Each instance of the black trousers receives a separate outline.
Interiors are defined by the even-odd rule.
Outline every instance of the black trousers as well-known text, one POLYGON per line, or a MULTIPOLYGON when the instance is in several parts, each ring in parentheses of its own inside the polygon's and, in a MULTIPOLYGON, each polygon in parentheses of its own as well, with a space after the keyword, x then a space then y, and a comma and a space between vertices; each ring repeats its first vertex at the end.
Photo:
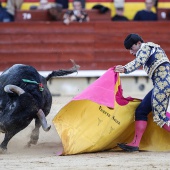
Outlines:
POLYGON ((152 99, 152 89, 144 98, 137 108, 135 112, 135 120, 142 120, 147 121, 147 117, 148 115, 152 110, 151 97, 152 99))

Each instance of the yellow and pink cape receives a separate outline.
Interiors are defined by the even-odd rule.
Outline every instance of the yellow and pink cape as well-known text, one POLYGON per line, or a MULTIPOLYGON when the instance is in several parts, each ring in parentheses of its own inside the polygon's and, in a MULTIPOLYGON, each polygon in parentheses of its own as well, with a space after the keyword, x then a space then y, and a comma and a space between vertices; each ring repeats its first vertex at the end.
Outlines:
MULTIPOLYGON (((112 149, 117 149, 117 143, 131 142, 134 134, 134 115, 136 107, 140 104, 141 100, 129 97, 124 99, 119 74, 114 72, 112 67, 99 78, 88 87, 81 93, 75 97, 58 112, 54 118, 53 122, 60 137, 62 142, 64 151, 63 151, 62 155, 66 155, 84 153, 94 152, 107 150, 112 149)), ((152 117, 152 113, 150 113, 148 119, 148 126, 142 138, 140 146, 140 150, 155 151, 170 151, 170 133, 159 127, 153 122, 152 117)))

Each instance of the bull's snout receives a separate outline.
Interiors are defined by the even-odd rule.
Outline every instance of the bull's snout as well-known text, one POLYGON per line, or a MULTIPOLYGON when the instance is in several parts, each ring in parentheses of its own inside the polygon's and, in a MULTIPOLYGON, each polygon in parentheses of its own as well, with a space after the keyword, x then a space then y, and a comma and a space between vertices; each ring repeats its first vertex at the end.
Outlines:
POLYGON ((14 92, 18 94, 19 96, 24 93, 26 92, 21 88, 15 85, 7 85, 4 87, 4 91, 8 93, 13 93, 14 92))

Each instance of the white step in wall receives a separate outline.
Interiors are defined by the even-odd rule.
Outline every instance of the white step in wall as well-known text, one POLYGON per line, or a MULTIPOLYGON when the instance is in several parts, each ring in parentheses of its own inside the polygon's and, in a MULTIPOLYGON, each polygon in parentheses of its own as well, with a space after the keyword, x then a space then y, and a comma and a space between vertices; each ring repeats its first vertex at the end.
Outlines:
MULTIPOLYGON (((61 95, 61 96, 65 95, 74 96, 80 93, 87 87, 92 83, 99 77, 104 74, 106 70, 97 70, 93 71, 87 70, 89 71, 79 71, 78 74, 76 73, 63 77, 59 77, 51 79, 52 80, 48 82, 48 86, 53 96, 54 95, 61 95)), ((139 70, 129 74, 120 74, 120 75, 123 91, 124 98, 125 97, 129 96, 137 98, 142 98, 151 90, 152 86, 152 81, 151 81, 143 70, 139 70)), ((45 76, 49 74, 49 72, 40 72, 41 75, 45 76)))

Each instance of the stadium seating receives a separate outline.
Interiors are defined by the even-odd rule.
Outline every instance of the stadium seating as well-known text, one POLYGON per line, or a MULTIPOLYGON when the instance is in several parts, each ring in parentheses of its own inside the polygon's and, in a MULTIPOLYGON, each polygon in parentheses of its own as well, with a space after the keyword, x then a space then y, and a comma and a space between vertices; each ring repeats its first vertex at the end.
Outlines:
POLYGON ((164 49, 170 58, 170 23, 162 21, 154 22, 131 22, 133 21, 126 22, 98 21, 99 22, 81 23, 73 23, 68 26, 65 25, 61 22, 22 22, 6 23, 0 24, 0 72, 15 63, 21 63, 33 65, 39 70, 50 70, 63 68, 67 68, 71 66, 69 59, 73 59, 81 66, 81 70, 105 70, 117 64, 125 64, 135 58, 123 47, 123 41, 126 35, 130 33, 139 33, 143 37, 145 41, 152 41, 161 45, 164 49))

